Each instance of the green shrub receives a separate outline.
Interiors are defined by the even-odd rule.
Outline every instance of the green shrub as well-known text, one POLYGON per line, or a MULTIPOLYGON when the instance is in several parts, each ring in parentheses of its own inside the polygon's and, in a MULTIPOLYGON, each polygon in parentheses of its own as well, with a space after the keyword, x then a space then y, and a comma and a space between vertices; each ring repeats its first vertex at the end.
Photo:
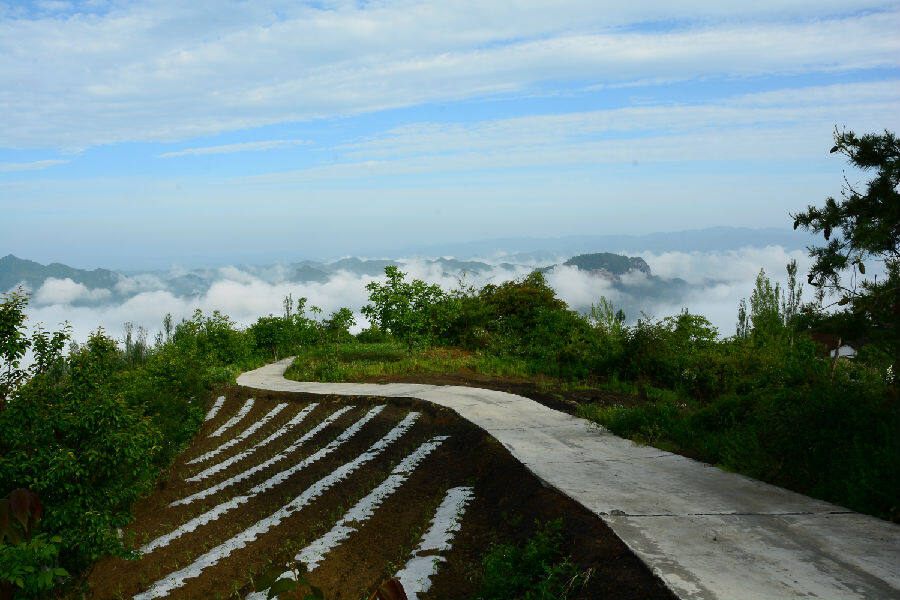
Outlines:
POLYGON ((483 575, 480 592, 476 598, 480 600, 561 600, 567 598, 572 589, 582 586, 587 582, 588 574, 580 572, 577 566, 561 554, 562 523, 560 519, 539 526, 535 534, 521 546, 503 543, 493 544, 482 560, 483 575))
POLYGON ((387 343, 393 341, 393 339, 389 333, 383 330, 373 326, 371 326, 359 332, 355 337, 357 342, 365 344, 374 344, 387 343))
POLYGON ((388 332, 397 339, 404 342, 409 350, 416 346, 426 345, 443 338, 455 312, 456 303, 438 286, 415 279, 409 282, 405 280, 405 274, 395 266, 389 266, 384 269, 387 280, 383 283, 372 281, 365 287, 369 292, 369 304, 363 307, 362 312, 375 328, 388 332))
POLYGON ((68 572, 57 565, 62 537, 39 534, 16 545, 0 544, 0 587, 5 581, 19 598, 46 598, 48 594, 67 577, 68 572))
POLYGON ((338 382, 345 381, 347 377, 347 371, 335 357, 327 357, 316 363, 312 371, 313 381, 332 382, 338 382))
POLYGON ((900 430, 900 409, 888 402, 888 386, 875 374, 852 367, 841 371, 832 383, 825 362, 818 361, 819 369, 805 369, 805 378, 797 372, 776 377, 759 376, 766 385, 718 397, 699 408, 670 398, 635 407, 582 407, 582 415, 597 421, 618 435, 665 447, 674 447, 706 461, 859 511, 895 521, 900 520, 900 439, 895 433, 900 430))
POLYGON ((6 397, 0 401, 0 496, 20 487, 35 491, 45 506, 42 533, 22 543, 0 543, 0 586, 15 581, 21 595, 40 595, 55 583, 62 569, 76 573, 104 555, 129 555, 117 532, 130 521, 133 501, 150 490, 159 473, 195 434, 203 417, 203 402, 213 382, 232 381, 237 373, 263 362, 254 352, 250 337, 219 312, 206 317, 201 312, 173 327, 166 321, 167 342, 160 340, 155 347, 145 346, 141 333, 136 340, 127 336, 124 350, 100 330, 63 357, 65 331, 51 334, 37 330, 30 340, 23 337, 20 318, 28 300, 10 302, 4 297, 5 318, 9 325, 1 333, 10 352, 3 358, 2 371, 16 361, 16 348, 31 344, 36 357, 30 380, 7 378, 6 397))
POLYGON ((47 389, 48 379, 39 377, 23 387, 0 415, 0 430, 3 434, 0 444, 0 491, 26 486, 36 492, 47 508, 43 529, 62 538, 60 555, 65 565, 74 570, 81 569, 103 555, 123 552, 115 530, 127 523, 131 502, 152 484, 160 465, 158 455, 163 447, 163 430, 138 406, 131 405, 116 389, 117 350, 115 342, 98 332, 68 358, 69 371, 65 380, 47 389))

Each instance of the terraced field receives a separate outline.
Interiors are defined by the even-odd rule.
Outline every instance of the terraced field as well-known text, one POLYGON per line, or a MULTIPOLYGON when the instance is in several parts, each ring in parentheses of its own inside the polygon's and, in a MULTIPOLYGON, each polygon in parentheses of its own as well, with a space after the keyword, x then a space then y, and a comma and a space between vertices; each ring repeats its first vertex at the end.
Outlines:
POLYGON ((523 541, 536 528, 534 523, 562 517, 568 554, 592 575, 586 587, 572 592, 572 598, 670 598, 663 586, 598 519, 565 497, 545 487, 484 432, 445 409, 412 400, 316 396, 286 393, 265 393, 232 386, 211 402, 202 431, 152 495, 136 507, 136 520, 123 534, 138 552, 134 560, 104 559, 88 578, 89 598, 158 598, 217 599, 266 597, 252 590, 260 573, 298 561, 307 567, 309 581, 323 589, 326 599, 368 598, 381 580, 398 576, 409 598, 472 598, 477 592, 480 559, 494 540, 523 541))

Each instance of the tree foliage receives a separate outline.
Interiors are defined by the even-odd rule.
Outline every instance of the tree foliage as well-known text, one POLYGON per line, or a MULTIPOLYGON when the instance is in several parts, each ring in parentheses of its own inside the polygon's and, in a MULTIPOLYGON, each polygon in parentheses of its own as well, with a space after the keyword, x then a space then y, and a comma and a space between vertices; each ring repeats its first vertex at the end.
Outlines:
POLYGON ((892 133, 858 135, 835 129, 835 146, 830 152, 843 154, 853 167, 875 174, 860 191, 845 178, 840 200, 829 196, 822 207, 808 206, 807 211, 792 215, 795 229, 800 228, 824 235, 825 245, 808 248, 814 263, 808 277, 809 284, 839 296, 838 303, 865 317, 867 331, 859 333, 871 337, 894 356, 894 373, 900 369, 900 140, 892 133), (882 280, 866 278, 866 263, 881 262, 885 271, 882 280), (850 270, 849 282, 842 278, 850 270))
POLYGON ((27 371, 20 366, 23 358, 30 347, 31 342, 27 336, 25 323, 27 318, 24 309, 28 301, 27 295, 19 287, 18 291, 3 295, 0 301, 0 410, 2 410, 8 399, 27 377, 27 371))
POLYGON ((371 281, 366 287, 369 292, 369 304, 363 307, 362 312, 372 324, 406 343, 409 348, 435 340, 442 334, 447 325, 446 314, 448 298, 445 292, 437 285, 429 284, 417 279, 406 281, 406 275, 395 266, 386 266, 385 271, 386 282, 371 281))

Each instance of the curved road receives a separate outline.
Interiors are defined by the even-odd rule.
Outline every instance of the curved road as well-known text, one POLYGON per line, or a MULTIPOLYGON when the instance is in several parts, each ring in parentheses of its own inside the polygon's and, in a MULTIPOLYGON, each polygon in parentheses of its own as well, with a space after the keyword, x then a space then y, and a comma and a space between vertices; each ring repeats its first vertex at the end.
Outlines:
POLYGON ((900 526, 854 512, 671 453, 618 438, 602 428, 517 395, 477 388, 418 384, 333 384, 289 381, 282 376, 291 358, 240 375, 238 384, 256 389, 355 396, 410 397, 449 407, 493 436, 538 477, 598 515, 682 599, 854 598, 900 598, 900 526))

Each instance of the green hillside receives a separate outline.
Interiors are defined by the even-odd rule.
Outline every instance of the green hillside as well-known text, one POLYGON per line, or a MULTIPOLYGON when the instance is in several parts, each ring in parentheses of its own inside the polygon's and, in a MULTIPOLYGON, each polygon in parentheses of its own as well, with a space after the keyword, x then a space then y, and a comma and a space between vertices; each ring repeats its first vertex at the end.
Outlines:
POLYGON ((33 288, 39 287, 46 279, 51 278, 63 279, 68 278, 91 289, 100 288, 113 288, 120 278, 119 274, 106 269, 84 270, 75 268, 59 263, 52 263, 48 265, 43 265, 37 262, 19 258, 10 254, 0 259, 0 290, 9 290, 19 284, 24 283, 33 288))

